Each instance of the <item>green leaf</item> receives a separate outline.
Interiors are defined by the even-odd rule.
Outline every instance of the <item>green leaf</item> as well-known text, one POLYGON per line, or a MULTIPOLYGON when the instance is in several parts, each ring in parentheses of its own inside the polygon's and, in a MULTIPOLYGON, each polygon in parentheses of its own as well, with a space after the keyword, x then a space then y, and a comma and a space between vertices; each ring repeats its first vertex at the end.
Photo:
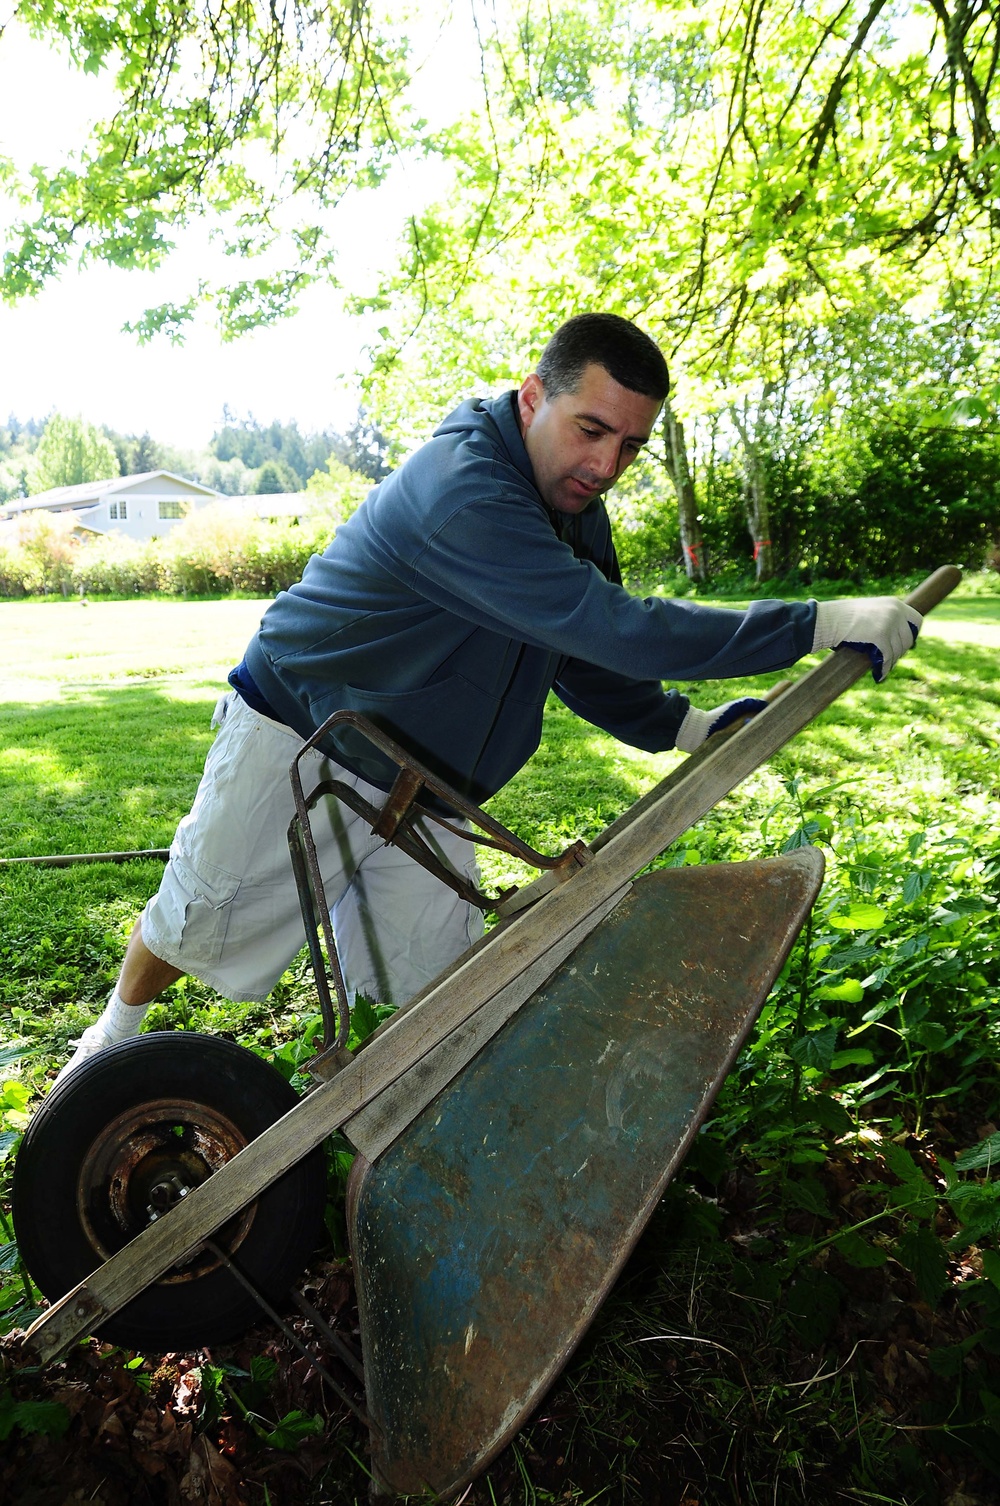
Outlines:
POLYGON ((51 1437, 61 1437, 67 1430, 71 1420, 68 1410, 61 1404, 48 1401, 14 1400, 5 1392, 0 1400, 0 1438, 7 1438, 15 1426, 27 1434, 38 1434, 51 1437))
POLYGON ((299 1410, 292 1410, 280 1420, 272 1431, 262 1433, 263 1441, 272 1447, 292 1452, 305 1437, 322 1433, 324 1428, 323 1418, 319 1415, 311 1416, 299 1410))
POLYGON ((839 1031, 835 1024, 829 1024, 818 1030, 809 1032, 792 1042, 788 1049, 789 1056, 802 1067, 827 1070, 833 1058, 839 1031))
POLYGON ((4 1163, 19 1143, 22 1136, 22 1131, 15 1129, 8 1129, 0 1132, 0 1164, 4 1163))
POLYGON ((802 1342, 811 1347, 823 1343, 832 1331, 837 1317, 844 1292, 843 1286, 833 1277, 806 1265, 798 1270, 790 1287, 786 1291, 785 1303, 789 1321, 802 1342))
POLYGON ((685 1164, 688 1169, 696 1171, 715 1187, 732 1166, 732 1154, 712 1135, 700 1132, 696 1137, 687 1156, 685 1164))
POLYGON ((883 909, 872 904, 860 903, 852 903, 844 912, 828 917, 828 924, 836 930, 851 931, 864 931, 878 929, 884 924, 887 912, 883 909))
POLYGON ((879 1268, 887 1262, 888 1255, 885 1249, 868 1241, 857 1230, 849 1229, 836 1240, 836 1248, 847 1262, 858 1269, 879 1268))
POLYGON ((863 1048, 854 1048, 836 1053, 830 1062, 830 1071, 837 1071, 849 1066, 866 1066, 872 1064, 875 1058, 871 1051, 863 1048))
POLYGON ((983 1169, 990 1170, 995 1166, 1000 1166, 1000 1132, 995 1132, 981 1141, 977 1146, 963 1152, 957 1156, 954 1164, 958 1171, 970 1171, 983 1169))
POLYGON ((906 876, 903 886, 902 895, 904 904, 912 904, 934 881, 934 874, 925 870, 911 870, 906 876))
POLYGON ((912 1031, 911 1036, 920 1046, 929 1051, 939 1051, 945 1046, 948 1040, 948 1033, 942 1025, 935 1021, 923 1021, 912 1031))
POLYGON ((928 1185, 926 1176, 908 1151, 904 1147, 887 1140, 882 1147, 882 1154, 890 1170, 903 1182, 921 1186, 928 1185))
POLYGON ((981 1257, 984 1276, 1000 1292, 1000 1254, 991 1250, 982 1250, 981 1257))
MULTIPOLYGON (((806 1107, 808 1113, 812 1115, 825 1130, 836 1136, 848 1134, 854 1129, 854 1123, 852 1117, 843 1105, 836 1099, 826 1094, 818 1094, 809 1099, 806 1107)), ((831 1068, 836 1066, 837 1056, 831 1062, 831 1068)), ((839 1053, 844 1056, 852 1053, 839 1053)))
POLYGON ((390 1017, 394 1011, 392 1007, 378 1004, 359 993, 351 1010, 351 1045, 359 1044, 370 1036, 382 1021, 390 1017))
POLYGON ((277 1361, 269 1356, 260 1355, 251 1357, 250 1366, 250 1374, 252 1379, 256 1384, 266 1387, 272 1382, 278 1371, 277 1361))
POLYGON ((860 1003, 864 997, 864 988, 858 980, 852 979, 844 979, 839 984, 822 986, 814 991, 813 998, 820 1000, 827 1000, 850 1003, 860 1003))
POLYGON ((936 1307, 947 1286, 947 1252, 940 1239, 925 1225, 921 1224, 904 1231, 897 1242, 896 1255, 899 1260, 914 1276, 918 1291, 923 1299, 932 1307, 936 1307))
POLYGON ((995 1233, 1000 1226, 1000 1181, 992 1181, 984 1184, 972 1182, 954 1184, 948 1188, 947 1199, 963 1227, 950 1243, 953 1248, 960 1249, 969 1244, 979 1242, 984 1235, 995 1233))
POLYGON ((795 1206, 819 1217, 829 1217, 831 1211, 828 1196, 821 1182, 816 1177, 806 1177, 800 1180, 790 1180, 786 1183, 784 1191, 787 1199, 795 1206))
POLYGON ((37 1053, 38 1047, 29 1043, 10 1045, 0 1048, 0 1070, 14 1063, 37 1053))
POLYGON ((979 1331, 957 1344, 931 1350, 927 1357, 930 1368, 937 1374, 947 1376, 958 1376, 963 1371, 965 1358, 979 1345, 984 1336, 984 1331, 979 1331))
POLYGON ((4 1082, 0 1088, 0 1110, 5 1111, 24 1112, 27 1108, 31 1095, 31 1091, 26 1085, 15 1079, 11 1079, 4 1082))

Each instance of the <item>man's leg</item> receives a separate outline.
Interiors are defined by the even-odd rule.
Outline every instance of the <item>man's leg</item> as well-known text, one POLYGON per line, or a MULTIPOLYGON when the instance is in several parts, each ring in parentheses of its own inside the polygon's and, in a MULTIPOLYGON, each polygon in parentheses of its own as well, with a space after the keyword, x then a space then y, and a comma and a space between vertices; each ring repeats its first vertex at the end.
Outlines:
MULTIPOLYGON (((398 848, 379 844, 358 867, 352 882, 333 912, 336 942, 350 997, 358 993, 380 1002, 402 1005, 451 964, 483 935, 483 915, 398 848)), ((422 831, 444 864, 479 887, 480 882, 473 844, 425 820, 422 831)))
POLYGON ((119 997, 127 1007, 146 1006, 171 984, 184 975, 182 970, 156 956, 146 947, 142 935, 141 920, 137 920, 130 938, 116 988, 119 997))
POLYGON ((73 1055, 63 1067, 55 1080, 59 1081, 90 1056, 138 1033, 149 1004, 166 988, 184 974, 181 970, 163 961, 148 950, 142 938, 141 920, 137 920, 130 938, 118 981, 99 1019, 84 1030, 73 1055))
POLYGON ((263 1000, 303 943, 302 923, 290 867, 286 831, 293 807, 287 768, 300 741, 296 734, 262 717, 234 697, 227 699, 220 733, 210 751, 191 813, 180 823, 158 893, 151 898, 132 933, 117 984, 100 1018, 87 1029, 60 1077, 97 1051, 137 1033, 149 1003, 176 979, 190 973, 233 1000, 263 1000))

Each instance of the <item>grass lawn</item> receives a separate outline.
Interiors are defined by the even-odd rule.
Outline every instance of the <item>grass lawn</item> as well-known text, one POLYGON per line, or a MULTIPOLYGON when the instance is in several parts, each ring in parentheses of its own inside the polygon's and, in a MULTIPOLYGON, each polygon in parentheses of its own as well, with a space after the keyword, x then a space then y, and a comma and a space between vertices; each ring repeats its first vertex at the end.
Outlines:
MULTIPOLYGON (((468 1497, 471 1503, 678 1501, 753 1502, 884 1501, 926 1506, 962 1485, 969 1503, 994 1501, 987 1482, 1000 1457, 987 1438, 1000 1414, 1000 1194, 987 1182, 975 1224, 955 1175, 942 1169, 1000 1119, 1000 937, 994 900, 1000 865, 1000 597, 957 593, 928 619, 919 644, 882 687, 863 680, 683 838, 666 863, 767 856, 808 839, 825 846, 829 876, 808 944, 798 947, 707 1132, 543 1415, 468 1497), (926 1186, 920 1217, 896 1195, 911 1167, 926 1186)), ((98 603, 0 603, 0 633, 8 644, 0 705, 0 856, 165 847, 192 798, 209 743, 212 706, 267 603, 145 601, 98 603)), ((9 1071, 0 1101, 0 1144, 9 1147, 73 1035, 100 1010, 136 913, 160 880, 158 861, 0 871, 0 1037, 37 1048, 9 1071)), ((585 725, 553 699, 540 752, 492 803, 492 812, 532 844, 549 851, 597 833, 677 762, 677 754, 644 755, 585 725)), ((298 1037, 314 1009, 307 970, 300 959, 264 1006, 226 1004, 201 984, 183 979, 153 1011, 149 1023, 222 1032, 267 1053, 298 1037)), ((693 690, 705 708, 780 679, 777 675, 693 690)), ((287 1502, 362 1499, 364 1472, 347 1473, 337 1495, 288 1494, 287 1502)), ((482 865, 490 882, 517 879, 506 860, 489 854, 482 865)))

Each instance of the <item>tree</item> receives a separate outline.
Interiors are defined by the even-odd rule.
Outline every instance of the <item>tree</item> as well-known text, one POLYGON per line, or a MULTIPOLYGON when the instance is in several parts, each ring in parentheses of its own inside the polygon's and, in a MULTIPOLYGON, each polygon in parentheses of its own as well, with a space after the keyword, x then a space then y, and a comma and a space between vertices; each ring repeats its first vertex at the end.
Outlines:
POLYGON ((335 445, 333 454, 349 469, 374 481, 379 481, 389 474, 391 467, 388 460, 389 442, 385 435, 362 408, 342 439, 335 445))
MULTIPOLYGON (((376 184, 406 137, 398 97, 405 80, 403 39, 389 22, 377 23, 368 0, 325 6, 309 6, 302 0, 225 0, 154 6, 135 0, 109 6, 94 0, 20 0, 14 14, 34 35, 63 44, 84 72, 112 71, 118 102, 114 115, 96 127, 91 139, 53 171, 36 170, 30 189, 14 180, 7 185, 35 206, 11 231, 0 290, 10 300, 33 295, 73 257, 130 267, 153 268, 170 252, 175 231, 199 217, 210 216, 241 267, 257 260, 259 271, 213 287, 204 282, 187 300, 147 311, 134 328, 144 338, 160 330, 176 337, 202 301, 213 302, 225 333, 235 334, 293 311, 298 291, 313 278, 330 276, 334 248, 328 213, 348 188, 376 184)), ((14 171, 4 158, 0 173, 12 180, 14 171)))
POLYGON ((274 494, 293 493, 299 490, 300 484, 295 474, 283 460, 268 459, 259 469, 253 488, 254 494, 274 494))
POLYGON ((996 378, 998 359, 991 181, 971 174, 961 119, 980 94, 993 109, 996 86, 988 64, 998 27, 984 10, 976 12, 983 53, 959 80, 953 76, 971 32, 948 54, 934 51, 942 30, 937 11, 902 16, 879 4, 781 8, 767 0, 751 8, 712 0, 693 8, 637 2, 624 16, 600 0, 576 0, 489 44, 490 109, 449 133, 442 147, 453 164, 453 190, 412 223, 405 262, 369 302, 386 313, 370 391, 381 420, 409 439, 444 403, 520 375, 558 322, 581 309, 603 307, 637 319, 668 350, 675 379, 672 415, 696 434, 698 416, 723 415, 744 475, 749 529, 758 578, 798 563, 797 551, 779 558, 770 487, 774 467, 794 470, 802 447, 849 406, 888 406, 909 383, 942 389, 960 382, 968 394, 996 378), (965 164, 938 219, 913 208, 952 160, 965 164))
POLYGON ((647 307, 669 283, 671 334, 701 333, 704 358, 724 348, 779 284, 800 296, 841 297, 845 254, 864 251, 911 267, 947 242, 985 268, 1000 221, 997 112, 1000 92, 1000 16, 987 0, 938 0, 913 8, 876 0, 640 0, 624 14, 608 0, 571 0, 541 12, 524 4, 476 13, 487 99, 482 113, 428 139, 406 115, 407 43, 400 26, 366 0, 340 8, 236 0, 167 7, 150 26, 148 6, 131 0, 112 8, 67 0, 20 0, 16 14, 35 34, 61 41, 84 70, 113 69, 120 106, 77 159, 35 178, 36 213, 15 228, 1 285, 11 299, 32 294, 75 253, 135 267, 159 264, 176 227, 210 213, 243 258, 259 258, 262 271, 148 312, 136 329, 179 333, 200 299, 211 299, 228 334, 288 313, 307 280, 331 276, 336 243, 328 212, 348 188, 378 183, 389 161, 430 148, 457 164, 470 200, 460 243, 441 246, 426 224, 411 227, 411 273, 421 305, 455 296, 553 199, 553 184, 577 178, 569 235, 590 219, 587 256, 600 285, 615 283, 620 302, 647 307), (621 244, 609 257, 605 220, 616 220, 621 244))
POLYGON ((140 436, 134 436, 129 440, 128 463, 128 474, 141 474, 162 468, 162 453, 159 445, 154 442, 147 431, 140 436))
POLYGON ((118 458, 113 442, 99 430, 81 419, 54 414, 47 422, 36 451, 30 479, 32 493, 37 493, 56 487, 112 478, 121 474, 118 458))
POLYGON ((683 423, 676 417, 669 396, 664 405, 662 419, 667 463, 677 499, 679 522, 685 572, 689 580, 706 581, 709 574, 707 552, 700 519, 683 423))

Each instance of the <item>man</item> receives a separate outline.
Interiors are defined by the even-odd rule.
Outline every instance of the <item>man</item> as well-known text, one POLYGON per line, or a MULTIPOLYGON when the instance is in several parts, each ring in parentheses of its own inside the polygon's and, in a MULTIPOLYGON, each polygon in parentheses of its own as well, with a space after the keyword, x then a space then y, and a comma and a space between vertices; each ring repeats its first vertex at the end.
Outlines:
MULTIPOLYGON (((380 484, 298 583, 271 604, 217 712, 222 722, 191 812, 180 824, 162 884, 134 929, 118 983, 101 1018, 87 1029, 64 1073, 98 1050, 137 1031, 148 1002, 187 971, 235 1000, 263 1000, 304 941, 285 837, 292 808, 287 769, 298 744, 339 708, 363 712, 462 792, 481 803, 513 776, 538 746, 544 701, 551 688, 579 715, 636 747, 693 751, 711 733, 762 702, 735 702, 704 711, 660 681, 723 678, 781 669, 816 649, 847 643, 868 649, 878 679, 915 640, 921 617, 893 597, 821 603, 755 602, 746 612, 630 595, 623 590, 602 497, 646 444, 670 385, 663 356, 648 336, 617 315, 584 314, 560 327, 517 392, 463 403, 404 466, 380 484)), ((348 991, 401 1004, 466 949, 479 935, 480 918, 446 886, 370 832, 352 813, 328 799, 313 822, 348 991)), ((350 731, 312 755, 313 776, 344 778, 377 804, 395 770, 350 731)), ((447 864, 474 877, 470 844, 435 827, 428 835, 447 864)))

